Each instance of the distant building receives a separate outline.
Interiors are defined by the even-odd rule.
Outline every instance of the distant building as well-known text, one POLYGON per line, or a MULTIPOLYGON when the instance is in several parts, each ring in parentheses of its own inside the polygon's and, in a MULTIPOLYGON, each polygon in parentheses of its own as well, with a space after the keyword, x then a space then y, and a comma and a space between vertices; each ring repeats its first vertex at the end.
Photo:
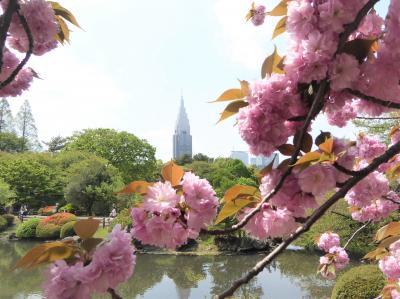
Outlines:
POLYGON ((173 159, 177 159, 181 158, 186 155, 192 157, 192 137, 190 134, 190 126, 188 117, 184 105, 184 101, 182 96, 181 99, 180 108, 175 126, 175 131, 173 137, 173 159))
POLYGON ((277 153, 273 153, 272 155, 268 157, 262 156, 261 155, 259 156, 251 157, 250 162, 250 164, 255 166, 258 168, 262 168, 270 164, 274 158, 275 159, 272 167, 276 168, 279 164, 279 156, 277 153))
POLYGON ((231 153, 230 158, 235 159, 241 160, 245 165, 248 165, 249 163, 249 156, 247 152, 245 151, 231 151, 231 153))

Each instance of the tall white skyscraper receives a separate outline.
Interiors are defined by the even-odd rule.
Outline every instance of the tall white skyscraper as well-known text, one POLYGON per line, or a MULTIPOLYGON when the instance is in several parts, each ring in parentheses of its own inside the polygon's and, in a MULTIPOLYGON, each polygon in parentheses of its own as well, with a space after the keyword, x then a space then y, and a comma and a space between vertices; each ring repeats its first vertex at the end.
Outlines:
POLYGON ((183 97, 181 97, 180 107, 177 119, 175 126, 175 131, 173 137, 173 158, 176 159, 182 158, 185 155, 192 157, 192 137, 190 134, 190 126, 188 117, 185 109, 183 97))

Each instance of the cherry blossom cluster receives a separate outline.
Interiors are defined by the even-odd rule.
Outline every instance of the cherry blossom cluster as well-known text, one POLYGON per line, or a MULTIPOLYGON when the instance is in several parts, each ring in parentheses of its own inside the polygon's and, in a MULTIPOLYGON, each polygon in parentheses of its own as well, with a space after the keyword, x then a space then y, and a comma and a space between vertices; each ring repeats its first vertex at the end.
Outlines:
POLYGON ((335 233, 327 232, 322 234, 319 238, 317 242, 317 246, 322 250, 327 253, 325 256, 320 257, 320 272, 323 277, 330 279, 334 279, 336 276, 336 271, 343 269, 349 262, 349 259, 345 249, 340 246, 340 240, 339 236, 335 233), (334 269, 330 270, 329 267, 333 265, 334 269))
POLYGON ((400 299, 400 241, 396 241, 389 246, 389 250, 390 254, 382 258, 379 262, 379 268, 392 283, 391 294, 392 299, 400 299))
POLYGON ((200 178, 192 173, 186 171, 180 184, 182 187, 182 192, 175 190, 168 181, 164 182, 158 182, 149 188, 144 200, 142 207, 137 208, 133 208, 131 213, 133 221, 132 236, 145 244, 174 249, 178 246, 185 244, 188 240, 197 238, 201 229, 205 229, 208 225, 212 223, 217 213, 218 201, 214 191, 208 181, 200 178))
MULTIPOLYGON (((56 36, 60 29, 53 9, 50 3, 44 0, 18 0, 19 13, 24 17, 31 32, 33 40, 33 55, 42 55, 57 47, 58 42, 56 36)), ((7 42, 3 50, 3 63, 0 74, 0 81, 7 79, 20 63, 20 59, 9 49, 11 48, 23 53, 27 53, 29 46, 29 39, 21 21, 16 12, 14 12, 11 21, 7 37, 7 42)), ((6 86, 0 89, 0 96, 5 97, 9 96, 14 97, 20 95, 30 87, 34 74, 30 68, 25 67, 20 71, 12 82, 6 86)), ((4 14, 7 9, 9 0, 2 0, 0 4, 4 14)))
MULTIPOLYGON (((345 25, 352 22, 361 8, 366 4, 366 0, 359 1, 327 0, 321 1, 293 0, 288 2, 286 30, 290 37, 290 41, 284 61, 284 75, 273 74, 251 84, 247 107, 240 109, 238 116, 238 125, 241 136, 249 145, 251 153, 269 155, 292 136, 299 125, 299 121, 293 121, 294 117, 305 115, 310 106, 310 100, 304 94, 304 86, 314 86, 323 80, 329 80, 330 91, 325 95, 323 111, 326 115, 330 124, 341 127, 361 113, 377 115, 390 110, 386 107, 357 98, 348 89, 354 89, 368 95, 396 102, 400 101, 400 87, 398 83, 400 78, 400 41, 396 37, 400 27, 400 5, 398 1, 392 0, 389 7, 388 16, 385 21, 372 9, 364 18, 356 31, 351 34, 348 41, 359 39, 379 39, 376 53, 361 58, 350 52, 337 53, 340 35, 345 29, 345 25)), ((253 24, 258 25, 263 23, 265 6, 259 5, 252 10, 253 24)))
POLYGON ((121 229, 121 227, 118 223, 108 237, 108 241, 98 247, 96 251, 92 254, 90 263, 88 265, 78 258, 77 262, 71 265, 64 260, 57 261, 50 266, 46 273, 46 280, 44 284, 44 294, 46 298, 51 299, 91 298, 91 294, 98 292, 105 292, 110 288, 114 289, 121 283, 127 280, 132 274, 134 270, 136 259, 134 253, 135 249, 132 244, 132 239, 130 234, 121 229))

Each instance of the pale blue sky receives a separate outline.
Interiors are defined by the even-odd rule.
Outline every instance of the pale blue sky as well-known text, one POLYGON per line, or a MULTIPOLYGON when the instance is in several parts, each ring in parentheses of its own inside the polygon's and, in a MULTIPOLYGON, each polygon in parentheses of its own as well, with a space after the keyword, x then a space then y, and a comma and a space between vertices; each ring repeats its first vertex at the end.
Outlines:
MULTIPOLYGON (((244 21, 244 17, 251 4, 252 0, 159 0, 147 1, 125 0, 108 1, 100 0, 59 0, 62 4, 74 13, 84 30, 75 29, 71 36, 71 45, 61 46, 51 53, 33 59, 30 64, 44 80, 36 80, 31 89, 20 98, 10 100, 13 110, 17 110, 23 99, 28 99, 31 103, 41 140, 47 140, 56 135, 68 135, 75 131, 90 127, 106 127, 128 131, 147 140, 157 148, 157 157, 167 161, 172 156, 172 133, 179 106, 180 93, 182 89, 192 129, 194 153, 201 152, 211 156, 228 156, 231 150, 246 150, 248 146, 241 140, 233 119, 214 125, 225 105, 206 103, 219 95, 224 90, 238 85, 237 78, 251 81, 259 78, 259 68, 264 58, 272 51, 274 42, 278 43, 280 49, 284 51, 285 37, 280 37, 275 41, 271 41, 271 31, 278 19, 270 18, 263 27, 255 27, 244 21)), ((326 128, 326 121, 320 120, 314 124, 314 132, 326 128)), ((354 129, 350 127, 340 131, 348 137, 354 137, 354 129)), ((279 1, 264 1, 269 9, 279 1)))

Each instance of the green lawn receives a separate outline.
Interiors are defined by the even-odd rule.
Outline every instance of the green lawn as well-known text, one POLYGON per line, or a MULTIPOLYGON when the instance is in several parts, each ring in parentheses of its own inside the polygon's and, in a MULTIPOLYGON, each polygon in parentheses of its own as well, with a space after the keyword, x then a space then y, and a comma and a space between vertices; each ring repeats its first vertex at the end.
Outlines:
POLYGON ((104 228, 99 228, 95 234, 94 237, 97 238, 105 238, 108 234, 108 228, 106 227, 104 228))

